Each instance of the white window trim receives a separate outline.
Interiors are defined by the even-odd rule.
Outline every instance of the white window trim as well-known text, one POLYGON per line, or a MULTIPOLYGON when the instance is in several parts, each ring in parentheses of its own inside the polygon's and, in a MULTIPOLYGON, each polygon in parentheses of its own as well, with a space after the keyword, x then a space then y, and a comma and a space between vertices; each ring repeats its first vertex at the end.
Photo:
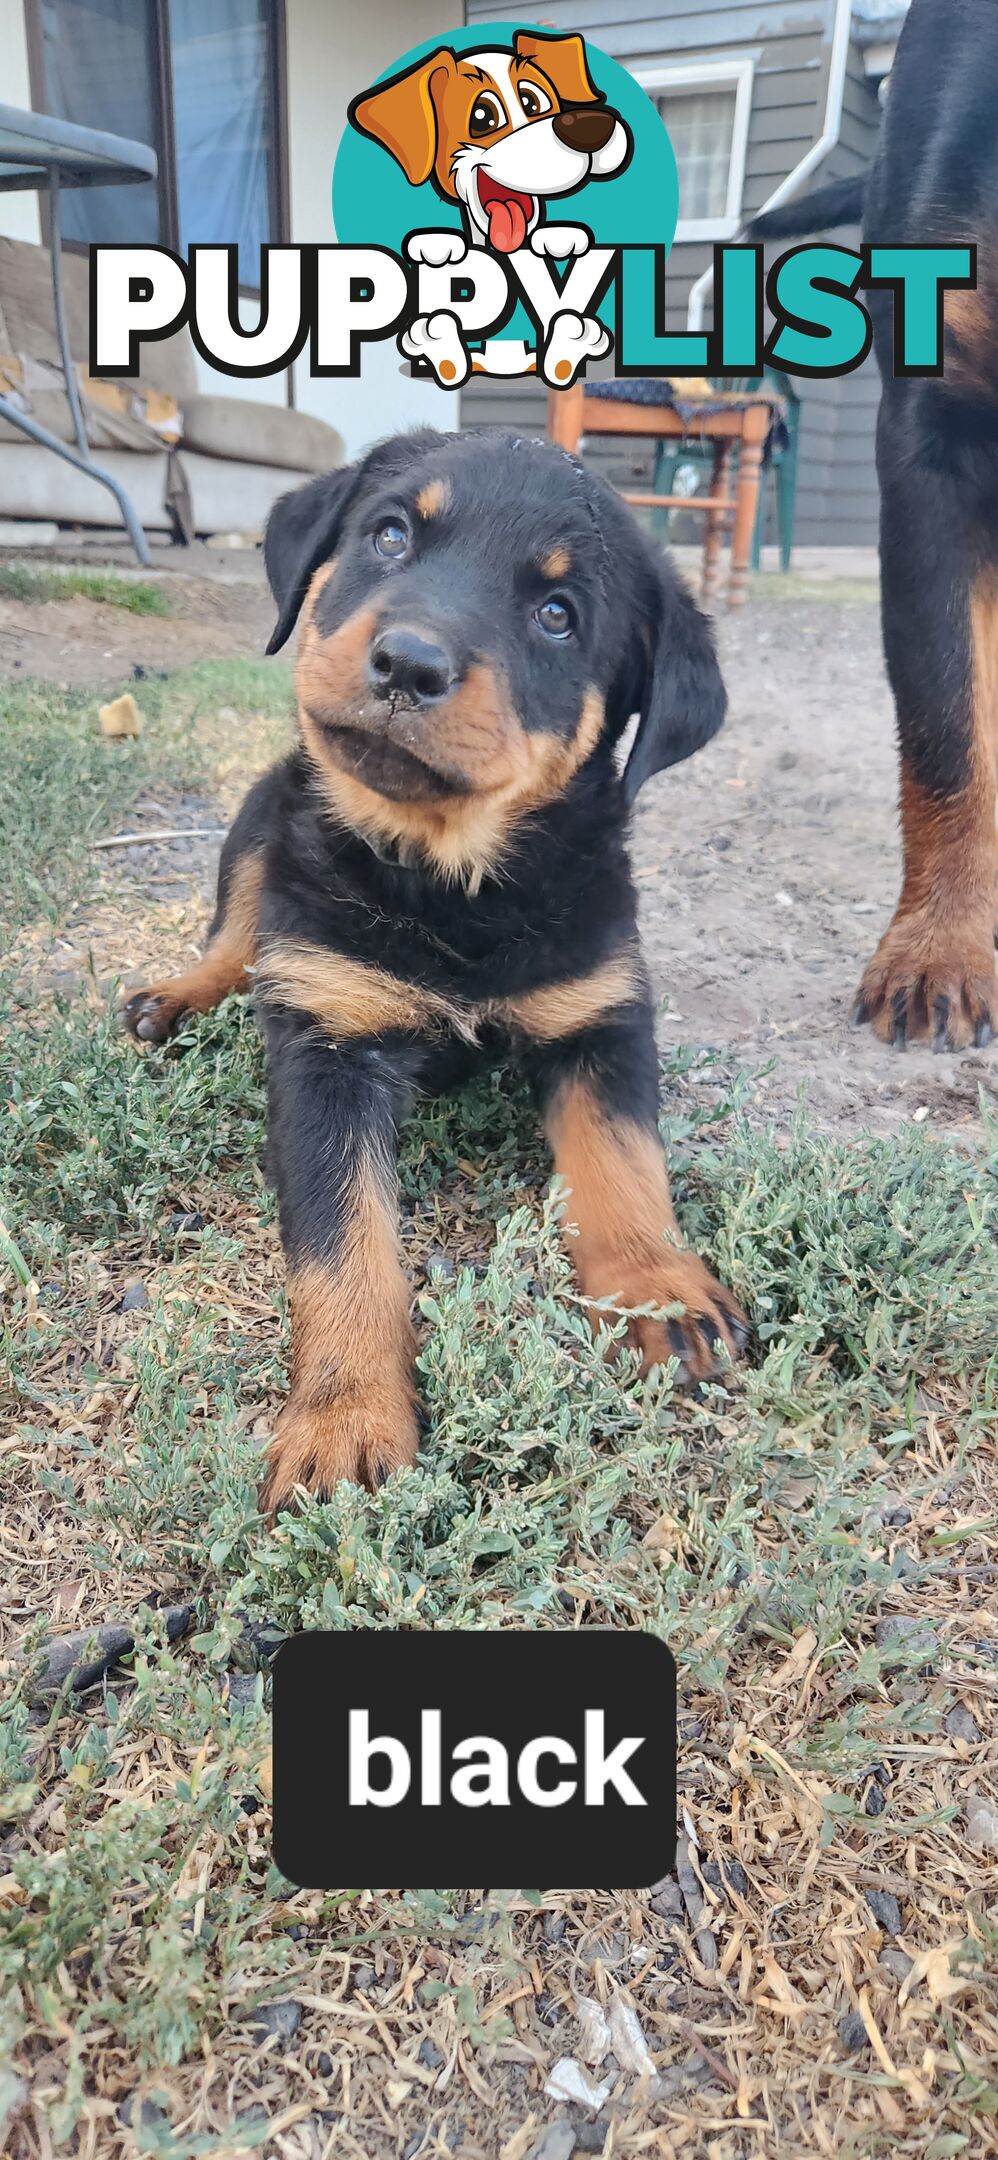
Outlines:
POLYGON ((723 218, 685 219, 680 216, 675 235, 677 242, 704 240, 719 241, 733 239, 741 227, 744 180, 753 89, 755 60, 750 56, 714 61, 701 60, 685 64, 662 63, 635 67, 633 73, 638 83, 651 95, 672 90, 707 90, 734 84, 736 92, 725 214, 723 218))

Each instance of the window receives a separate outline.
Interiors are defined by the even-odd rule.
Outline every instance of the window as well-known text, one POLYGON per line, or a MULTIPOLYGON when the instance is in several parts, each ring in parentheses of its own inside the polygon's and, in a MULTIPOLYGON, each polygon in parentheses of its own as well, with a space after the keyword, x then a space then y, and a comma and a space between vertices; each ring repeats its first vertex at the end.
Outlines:
POLYGON ((281 0, 28 0, 34 104, 62 118, 151 144, 159 156, 159 180, 142 185, 67 191, 63 203, 63 231, 68 242, 157 241, 185 252, 196 242, 238 243, 241 287, 258 289, 260 243, 286 237, 282 96, 284 42, 281 0))
POLYGON ((662 65, 635 69, 636 77, 653 100, 667 128, 676 157, 679 185, 678 240, 730 238, 739 229, 754 67, 751 58, 677 66, 662 65))

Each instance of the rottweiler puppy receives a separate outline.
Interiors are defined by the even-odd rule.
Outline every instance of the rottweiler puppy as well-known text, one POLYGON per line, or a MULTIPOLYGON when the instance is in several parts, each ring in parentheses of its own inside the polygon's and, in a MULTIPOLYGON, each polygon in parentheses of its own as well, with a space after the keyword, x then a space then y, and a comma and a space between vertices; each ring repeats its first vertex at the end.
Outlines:
POLYGON ((893 371, 893 297, 889 288, 867 295, 882 383, 876 454, 881 496, 882 622, 887 669, 897 708, 904 877, 897 911, 864 975, 853 1015, 902 1050, 910 1040, 930 1039, 939 1051, 986 1045, 998 1023, 994 941, 998 887, 996 784, 998 772, 998 9, 994 0, 912 0, 892 71, 878 154, 870 174, 817 191, 756 220, 750 234, 765 238, 827 229, 863 217, 864 240, 879 246, 977 245, 977 287, 946 292, 943 374, 938 378, 896 378, 893 371))
POLYGON ((679 1239, 658 1132, 658 1061, 627 854, 627 810, 644 780, 705 744, 721 725, 726 700, 708 625, 675 573, 615 495, 559 449, 498 433, 472 437, 420 432, 385 442, 356 465, 310 482, 277 504, 266 529, 265 562, 280 616, 268 650, 281 648, 302 615, 296 675, 299 739, 292 753, 253 786, 222 848, 217 909, 203 961, 188 974, 137 992, 126 1005, 126 1023, 139 1040, 162 1042, 183 1019, 252 984, 265 1032, 269 1075, 269 1144, 289 1273, 292 1319, 292 1387, 269 1453, 264 1503, 273 1512, 300 1486, 322 1493, 344 1477, 375 1485, 417 1454, 410 1291, 399 1260, 394 1163, 399 1126, 417 1093, 448 1087, 486 1059, 515 1058, 531 1080, 564 1184, 572 1251, 586 1298, 679 1309, 673 1318, 635 1317, 629 1332, 646 1368, 675 1356, 693 1381, 742 1347, 746 1325, 737 1305, 679 1239), (622 779, 613 748, 633 713, 640 720, 622 779))

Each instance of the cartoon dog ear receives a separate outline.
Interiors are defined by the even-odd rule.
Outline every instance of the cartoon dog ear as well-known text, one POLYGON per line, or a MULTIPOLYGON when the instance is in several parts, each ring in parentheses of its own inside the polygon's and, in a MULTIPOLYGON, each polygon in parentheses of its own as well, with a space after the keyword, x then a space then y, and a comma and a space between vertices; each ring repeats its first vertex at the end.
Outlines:
POLYGON ((514 34, 513 44, 517 57, 534 61, 552 83, 563 107, 593 102, 604 102, 604 94, 595 87, 589 73, 584 38, 579 35, 539 35, 518 30, 514 34))
POLYGON ((278 499, 266 521, 263 548, 266 573, 278 610, 278 620, 266 649, 268 656, 279 651, 293 631, 313 573, 334 554, 345 518, 362 486, 370 479, 387 479, 402 472, 416 459, 444 446, 448 438, 433 429, 421 429, 382 441, 359 462, 319 476, 278 499))
POLYGON ((420 64, 358 96, 349 106, 348 119, 357 129, 382 145, 397 160, 410 184, 421 185, 430 177, 437 156, 438 126, 434 92, 457 72, 453 53, 443 47, 420 64))
POLYGON ((716 655, 712 626, 665 557, 648 562, 649 580, 642 605, 646 643, 642 676, 638 680, 639 723, 623 774, 624 799, 631 806, 641 787, 652 775, 690 757, 718 732, 726 715, 726 693, 716 655))

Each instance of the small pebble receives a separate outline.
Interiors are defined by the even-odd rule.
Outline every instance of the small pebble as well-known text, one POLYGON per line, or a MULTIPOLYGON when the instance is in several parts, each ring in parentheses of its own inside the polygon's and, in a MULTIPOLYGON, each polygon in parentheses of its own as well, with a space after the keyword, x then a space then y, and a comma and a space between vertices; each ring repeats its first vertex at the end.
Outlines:
POLYGON ((875 1644, 883 1650, 895 1649, 901 1654, 900 1663, 907 1663, 909 1659, 930 1657, 939 1650, 939 1636, 932 1624, 925 1619, 899 1615, 889 1615, 878 1621, 875 1630, 875 1644))
POLYGON ((859 2012, 850 2010, 841 2020, 838 2030, 840 2043, 847 2052, 857 2052, 870 2046, 870 2040, 862 2017, 859 2012))
POLYGON ((971 1712, 963 1702, 959 1701, 947 1712, 944 1722, 945 1730, 950 1737, 960 1740, 971 1746, 979 1745, 981 1732, 971 1712))
POLYGON ((364 1965, 357 1968, 353 1976, 352 1985, 353 1991, 367 1994, 377 1983, 377 1977, 374 1967, 370 1965, 364 1965))
POLYGON ((880 1953, 880 1962, 891 1974, 900 1985, 912 1969, 913 1961, 905 1952, 893 1947, 887 1947, 880 1953))
POLYGON ((593 2121, 579 2121, 573 2125, 576 2149, 584 2153, 602 2154, 612 2125, 608 2116, 599 2116, 593 2121))
POLYGON ((998 1809, 982 1797, 970 1795, 967 1802, 966 1834, 968 1843, 978 1849, 989 1850, 998 1849, 998 1809))
POLYGON ((418 2060, 424 2066, 435 2070, 443 2067, 446 2058, 427 2036, 421 2043, 418 2053, 418 2060))
POLYGON ((334 2073, 335 2066, 332 2058, 327 2052, 321 2051, 316 2059, 316 2071, 319 2076, 326 2079, 330 2078, 334 2073))
POLYGON ((559 1942, 563 1939, 566 1929, 566 1916, 562 1913, 549 1913, 544 1916, 543 1927, 544 1940, 549 1943, 559 1942))
MULTIPOLYGON (((141 2101, 138 2111, 138 2126, 147 2129, 157 2129, 168 2125, 168 2117, 164 2109, 149 2097, 145 2097, 141 2101)), ((133 2120, 136 2110, 137 2094, 129 2093, 120 2103, 117 2110, 117 2119, 126 2127, 133 2128, 133 2120)))
POLYGON ((144 1282, 136 1280, 127 1285, 121 1300, 119 1308, 120 1312, 125 1313, 147 1309, 150 1301, 144 1282))
POLYGON ((898 1900, 893 1894, 872 1889, 866 1893, 866 1902, 878 1924, 886 1933, 896 1938, 901 1932, 902 1922, 898 1900))
POLYGON ((205 1217, 197 1211, 175 1211, 167 1217, 165 1227, 171 1234, 191 1233, 205 1229, 205 1217))
POLYGON ((250 2014, 245 2021, 251 2030, 265 2038, 275 2035, 284 2040, 294 2037, 301 2022, 302 2012, 300 2004, 293 2000, 288 1999, 258 2006, 250 2014))
POLYGON ((570 2122, 560 2121, 550 2125, 530 2149, 528 2160, 570 2160, 575 2150, 577 2140, 575 2126, 570 2122))

